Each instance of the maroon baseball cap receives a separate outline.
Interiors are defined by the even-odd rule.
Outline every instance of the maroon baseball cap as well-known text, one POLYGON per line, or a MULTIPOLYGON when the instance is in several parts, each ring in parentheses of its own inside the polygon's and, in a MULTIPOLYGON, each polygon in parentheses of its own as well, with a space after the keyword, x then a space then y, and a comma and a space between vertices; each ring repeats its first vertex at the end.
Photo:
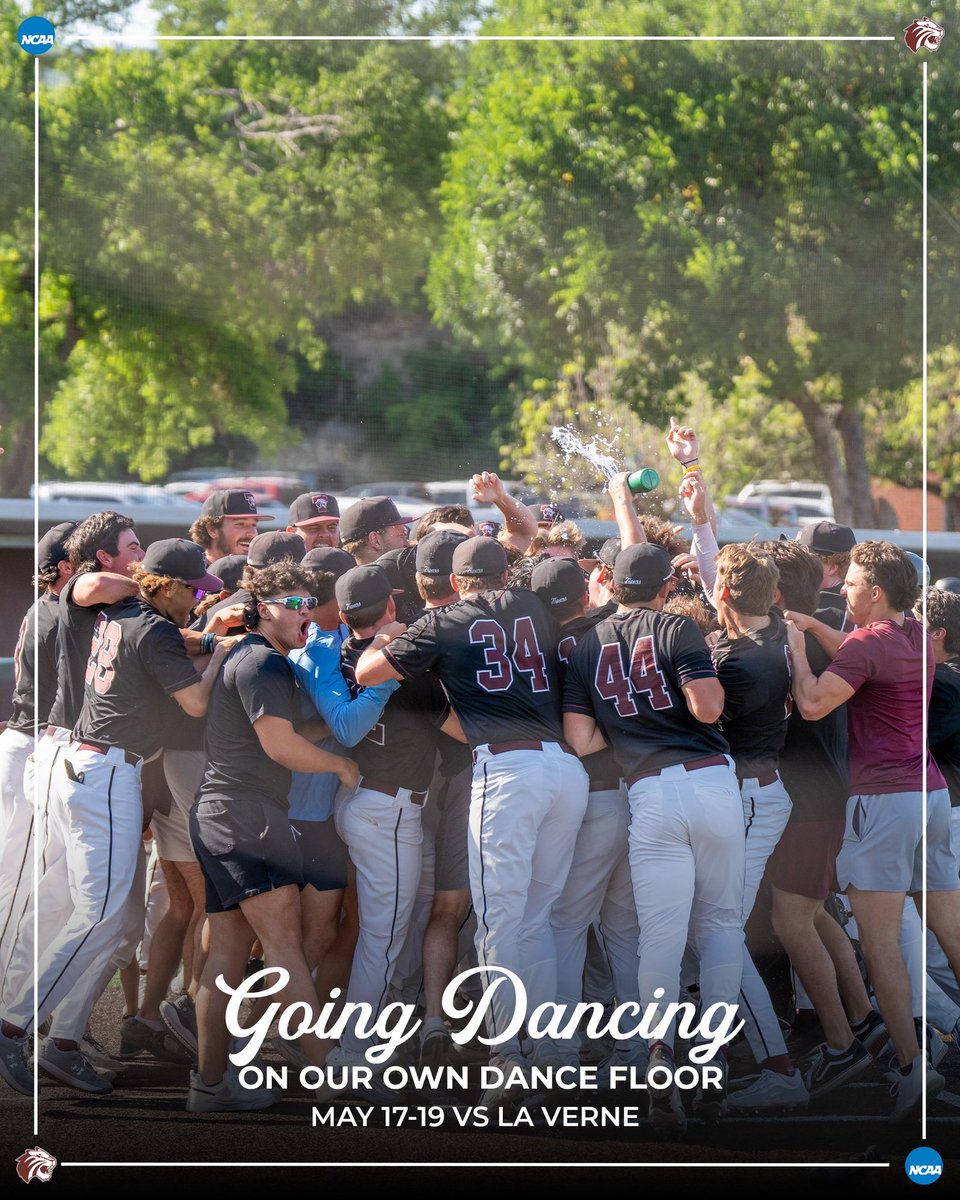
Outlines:
POLYGON ((191 541, 181 538, 157 540, 148 546, 141 564, 145 573, 177 579, 194 588, 200 588, 207 592, 219 592, 222 588, 222 579, 207 572, 203 550, 191 541))
POLYGON ((302 525, 323 524, 340 519, 339 504, 333 495, 321 492, 313 492, 300 495, 291 504, 288 511, 288 525, 302 525))
POLYGON ((211 492, 201 507, 201 517, 219 518, 228 516, 245 517, 254 516, 258 520, 270 521, 275 519, 272 515, 258 513, 256 498, 252 492, 238 489, 222 489, 211 492))

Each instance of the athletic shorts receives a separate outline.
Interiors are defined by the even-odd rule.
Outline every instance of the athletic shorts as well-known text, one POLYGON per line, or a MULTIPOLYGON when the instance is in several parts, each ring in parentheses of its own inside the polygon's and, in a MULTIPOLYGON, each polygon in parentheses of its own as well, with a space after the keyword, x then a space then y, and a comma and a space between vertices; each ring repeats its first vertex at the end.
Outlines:
POLYGON ((843 818, 789 822, 784 831, 767 864, 766 875, 768 882, 782 891, 822 901, 838 887, 836 879, 836 861, 843 839, 845 823, 843 818))
POLYGON ((440 892, 469 889, 468 838, 469 811, 473 769, 469 767, 451 778, 436 776, 428 796, 427 809, 436 804, 438 812, 435 836, 435 889, 440 892))
POLYGON ((159 856, 163 859, 173 862, 196 862, 189 830, 189 814, 202 781, 207 759, 204 750, 165 750, 163 758, 164 774, 173 799, 169 813, 154 812, 151 822, 159 856))
POLYGON ((194 850, 204 875, 207 913, 218 913, 236 909, 242 900, 291 884, 302 886, 302 869, 300 853, 286 808, 266 800, 232 800, 226 797, 202 794, 195 803, 190 814, 190 829, 194 850))
MULTIPOLYGON (((842 891, 851 885, 861 890, 918 893, 923 885, 923 797, 921 792, 900 792, 880 795, 854 795, 848 798, 843 843, 837 859, 837 877, 842 891)), ((951 842, 949 793, 945 788, 927 793, 926 849, 927 884, 927 891, 960 891, 957 856, 951 842)))
POLYGON ((302 884, 314 887, 317 891, 342 890, 347 884, 349 857, 348 849, 336 830, 333 816, 321 821, 295 820, 291 822, 301 859, 302 884))

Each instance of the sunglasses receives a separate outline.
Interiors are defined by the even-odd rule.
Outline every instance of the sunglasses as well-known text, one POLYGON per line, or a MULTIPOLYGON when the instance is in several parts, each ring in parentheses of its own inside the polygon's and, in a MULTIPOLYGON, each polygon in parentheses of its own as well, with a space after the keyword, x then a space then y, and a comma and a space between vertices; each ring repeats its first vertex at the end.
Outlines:
POLYGON ((265 600, 262 603, 269 604, 277 604, 288 610, 297 611, 303 610, 310 611, 316 608, 319 602, 316 596, 311 596, 303 597, 297 596, 265 600))
POLYGON ((185 584, 187 588, 193 595, 197 604, 205 598, 208 593, 205 589, 185 584))

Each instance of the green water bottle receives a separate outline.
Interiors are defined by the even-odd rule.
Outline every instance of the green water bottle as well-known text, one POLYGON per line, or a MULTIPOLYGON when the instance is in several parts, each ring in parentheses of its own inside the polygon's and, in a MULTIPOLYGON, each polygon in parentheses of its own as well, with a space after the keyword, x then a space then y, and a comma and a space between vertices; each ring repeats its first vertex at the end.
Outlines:
POLYGON ((658 488, 660 481, 659 473, 654 468, 642 468, 630 474, 627 480, 627 484, 631 492, 635 494, 646 493, 658 488))

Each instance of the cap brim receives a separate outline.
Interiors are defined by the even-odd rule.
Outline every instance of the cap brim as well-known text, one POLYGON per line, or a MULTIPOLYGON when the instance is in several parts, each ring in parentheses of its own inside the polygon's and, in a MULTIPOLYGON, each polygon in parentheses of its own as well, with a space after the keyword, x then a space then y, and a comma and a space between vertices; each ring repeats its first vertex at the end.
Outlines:
POLYGON ((223 580, 215 575, 207 574, 202 577, 197 579, 183 580, 189 587, 200 588, 209 593, 222 590, 223 586, 223 580))
POLYGON ((293 522, 295 527, 305 527, 333 523, 338 523, 342 519, 338 516, 327 516, 325 517, 315 517, 293 522))

